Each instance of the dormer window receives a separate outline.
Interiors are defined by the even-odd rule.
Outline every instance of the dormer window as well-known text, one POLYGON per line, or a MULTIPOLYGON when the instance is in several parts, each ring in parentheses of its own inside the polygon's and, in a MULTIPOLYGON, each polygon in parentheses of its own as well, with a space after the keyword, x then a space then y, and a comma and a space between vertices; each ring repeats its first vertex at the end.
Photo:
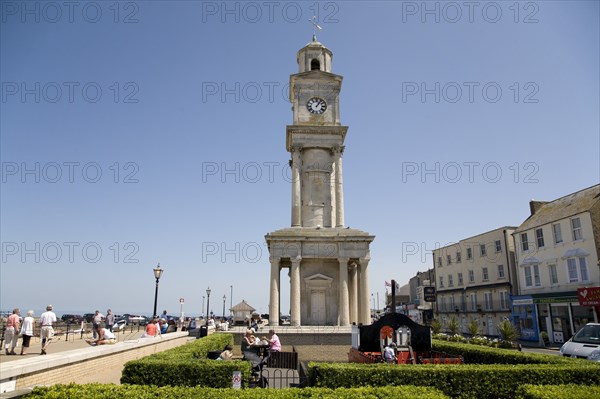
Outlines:
POLYGON ((320 70, 320 63, 318 59, 312 59, 311 62, 311 71, 314 70, 320 70))

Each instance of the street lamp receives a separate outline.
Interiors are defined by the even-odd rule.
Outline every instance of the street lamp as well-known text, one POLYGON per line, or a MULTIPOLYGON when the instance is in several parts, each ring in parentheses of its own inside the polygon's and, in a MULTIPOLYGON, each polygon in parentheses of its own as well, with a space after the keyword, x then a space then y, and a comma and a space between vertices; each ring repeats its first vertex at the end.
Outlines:
POLYGON ((223 295, 223 310, 222 319, 225 319, 225 309, 226 295, 223 295))
POLYGON ((155 295, 154 302, 153 317, 157 317, 157 298, 158 294, 159 280, 164 270, 160 268, 160 263, 158 263, 157 267, 153 269, 155 279, 156 279, 155 295))
POLYGON ((205 300, 205 296, 202 296, 202 301, 203 299, 202 304, 201 316, 203 319, 204 315, 204 308, 205 300))
POLYGON ((206 291, 207 295, 207 312, 206 325, 208 328, 208 322, 209 316, 208 318, 209 313, 209 309, 210 297, 211 290, 209 286, 206 291))
MULTIPOLYGON (((233 305, 232 306, 233 294, 233 285, 230 286, 231 291, 230 296, 230 315, 232 315, 232 311, 233 305)), ((600 262, 599 260, 599 264, 600 266, 600 262)))

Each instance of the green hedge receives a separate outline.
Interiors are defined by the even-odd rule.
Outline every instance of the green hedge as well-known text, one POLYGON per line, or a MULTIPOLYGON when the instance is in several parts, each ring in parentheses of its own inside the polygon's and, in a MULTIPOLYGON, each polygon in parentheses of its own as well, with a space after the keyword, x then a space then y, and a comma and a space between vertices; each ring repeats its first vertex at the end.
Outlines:
POLYGON ((533 367, 529 365, 427 365, 347 364, 309 363, 309 374, 313 385, 320 387, 335 388, 345 387, 399 385, 432 386, 454 398, 492 399, 499 398, 513 399, 520 384, 565 384, 572 383, 584 385, 600 385, 600 365, 584 361, 575 361, 571 364, 540 364, 533 367))
POLYGON ((236 390, 231 388, 225 389, 218 389, 199 387, 167 387, 100 384, 72 385, 56 385, 49 387, 36 387, 28 398, 63 399, 137 399, 141 398, 150 399, 260 399, 268 398, 273 399, 444 399, 449 398, 436 389, 425 387, 400 386, 396 387, 367 387, 347 389, 310 388, 300 389, 291 388, 287 389, 248 389, 236 390))
POLYGON ((519 399, 583 399, 600 398, 600 386, 583 386, 572 384, 566 385, 524 385, 519 388, 517 394, 519 399))
POLYGON ((454 355, 462 355, 466 364, 572 364, 573 359, 554 355, 540 354, 536 353, 522 352, 515 350, 494 348, 469 344, 452 342, 437 340, 433 340, 433 350, 454 355))
POLYGON ((207 353, 214 350, 222 350, 224 346, 233 344, 233 334, 214 334, 178 347, 133 361, 127 362, 124 366, 120 383, 127 384, 164 386, 168 385, 175 386, 200 386, 218 388, 226 388, 231 387, 233 371, 241 371, 244 385, 251 375, 251 366, 249 362, 240 360, 226 361, 207 360, 207 353))

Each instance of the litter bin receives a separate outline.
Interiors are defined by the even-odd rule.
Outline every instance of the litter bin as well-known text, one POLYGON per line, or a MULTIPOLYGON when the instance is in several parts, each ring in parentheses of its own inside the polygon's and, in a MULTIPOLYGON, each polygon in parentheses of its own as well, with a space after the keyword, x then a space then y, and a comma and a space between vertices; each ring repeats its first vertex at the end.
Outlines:
POLYGON ((199 327, 198 335, 197 338, 207 337, 206 336, 208 335, 208 326, 204 325, 203 325, 199 327))

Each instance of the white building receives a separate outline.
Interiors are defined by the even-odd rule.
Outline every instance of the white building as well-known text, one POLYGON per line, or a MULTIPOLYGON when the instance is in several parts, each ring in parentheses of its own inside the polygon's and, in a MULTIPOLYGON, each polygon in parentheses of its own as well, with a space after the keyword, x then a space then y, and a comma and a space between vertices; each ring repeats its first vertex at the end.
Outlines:
POLYGON ((491 336, 498 336, 497 326, 501 321, 511 316, 510 299, 512 291, 512 282, 515 271, 514 252, 514 242, 511 235, 516 227, 507 226, 471 237, 433 251, 436 293, 435 314, 446 330, 450 318, 456 318, 459 323, 461 333, 469 333, 468 325, 474 320, 478 325, 480 334, 491 336))
POLYGON ((513 317, 521 333, 521 339, 541 343, 541 332, 546 331, 550 342, 559 343, 565 342, 582 326, 588 322, 598 321, 598 316, 594 312, 592 307, 584 307, 579 305, 576 289, 600 285, 599 255, 600 251, 600 185, 596 185, 550 202, 530 201, 531 215, 513 233, 516 251, 518 295, 513 298, 513 317))

